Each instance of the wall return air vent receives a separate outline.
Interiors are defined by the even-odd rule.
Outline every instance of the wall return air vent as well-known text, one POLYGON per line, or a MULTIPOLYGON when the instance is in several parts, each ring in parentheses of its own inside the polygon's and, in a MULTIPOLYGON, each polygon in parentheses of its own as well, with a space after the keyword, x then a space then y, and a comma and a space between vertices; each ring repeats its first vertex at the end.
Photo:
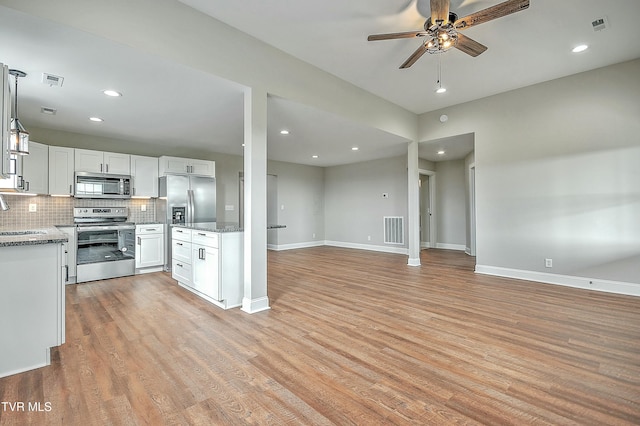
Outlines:
POLYGON ((392 216, 386 216, 383 218, 384 222, 384 244, 404 244, 404 217, 392 216))

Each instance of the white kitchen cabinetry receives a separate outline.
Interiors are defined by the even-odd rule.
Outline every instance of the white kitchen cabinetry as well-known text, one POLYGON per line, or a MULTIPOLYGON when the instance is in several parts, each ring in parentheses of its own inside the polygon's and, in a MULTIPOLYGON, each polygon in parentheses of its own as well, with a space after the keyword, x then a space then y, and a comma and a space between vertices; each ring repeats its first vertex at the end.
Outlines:
POLYGON ((5 178, 9 177, 10 168, 9 145, 10 117, 11 111, 9 81, 9 69, 7 65, 0 63, 0 178, 5 178))
POLYGON ((49 165, 48 169, 49 173, 49 188, 48 193, 51 195, 73 195, 73 186, 75 165, 74 156, 74 149, 65 147, 49 146, 48 148, 49 152, 48 157, 49 165))
POLYGON ((131 175, 133 179, 133 184, 132 195, 136 197, 158 197, 158 159, 155 157, 132 155, 130 157, 130 165, 131 175))
POLYGON ((48 146, 37 142, 29 141, 29 155, 22 156, 22 174, 24 181, 24 190, 29 193, 36 194, 49 194, 49 182, 48 184, 49 175, 48 146))
POLYGON ((63 263, 65 284, 72 284, 76 283, 76 257, 77 239, 76 226, 59 226, 58 229, 67 235, 68 241, 63 244, 63 263))
POLYGON ((172 230, 172 277, 178 281, 180 285, 219 307, 226 309, 241 306, 243 294, 243 232, 215 232, 184 228, 175 226, 172 230))
POLYGON ((192 275, 191 252, 192 243, 191 242, 191 230, 180 228, 172 228, 172 237, 171 241, 172 255, 171 270, 172 274, 172 278, 186 286, 192 287, 192 275))
POLYGON ((35 194, 48 194, 48 170, 49 166, 48 161, 48 146, 36 142, 30 141, 29 144, 30 155, 11 155, 11 165, 10 169, 11 173, 8 178, 0 180, 0 189, 13 192, 35 194))
POLYGON ((136 274, 161 271, 164 265, 164 224, 150 224, 148 225, 136 225, 136 245, 135 262, 136 274))
POLYGON ((130 175, 130 155, 126 154, 80 149, 75 149, 75 172, 88 172, 112 174, 126 175, 130 175))
POLYGON ((21 245, 13 246, 0 246, 0 269, 2 276, 0 283, 0 324, 2 324, 2 348, 0 352, 0 378, 51 364, 50 363, 50 348, 65 343, 65 294, 62 264, 63 252, 61 243, 50 244, 21 245))
POLYGON ((169 174, 191 174, 215 177, 215 162, 213 161, 176 157, 165 156, 158 157, 159 175, 162 176, 169 174))

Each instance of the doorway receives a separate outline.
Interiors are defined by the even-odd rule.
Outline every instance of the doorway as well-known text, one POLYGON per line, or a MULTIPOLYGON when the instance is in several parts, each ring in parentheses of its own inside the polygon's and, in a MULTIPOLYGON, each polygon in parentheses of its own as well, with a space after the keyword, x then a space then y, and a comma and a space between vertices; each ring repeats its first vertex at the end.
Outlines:
POLYGON ((435 172, 423 170, 419 170, 419 215, 420 249, 436 247, 436 240, 435 211, 436 195, 435 186, 435 172))

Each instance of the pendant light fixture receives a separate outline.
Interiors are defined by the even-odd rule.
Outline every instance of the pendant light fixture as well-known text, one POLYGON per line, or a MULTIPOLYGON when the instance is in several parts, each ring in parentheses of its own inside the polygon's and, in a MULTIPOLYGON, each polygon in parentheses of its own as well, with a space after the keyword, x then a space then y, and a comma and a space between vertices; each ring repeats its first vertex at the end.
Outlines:
POLYGON ((10 134, 9 149, 12 154, 25 155, 29 154, 28 144, 29 142, 29 134, 21 124, 18 118, 18 93, 17 89, 18 85, 18 78, 27 76, 25 72, 13 69, 9 69, 9 73, 15 77, 15 92, 14 115, 10 123, 10 134))

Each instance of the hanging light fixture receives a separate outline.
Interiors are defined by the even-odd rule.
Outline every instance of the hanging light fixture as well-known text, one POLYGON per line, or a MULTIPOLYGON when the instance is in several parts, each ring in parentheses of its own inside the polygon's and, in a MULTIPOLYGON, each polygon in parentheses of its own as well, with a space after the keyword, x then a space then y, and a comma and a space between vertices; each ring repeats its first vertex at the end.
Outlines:
POLYGON ((15 77, 15 92, 14 115, 10 123, 10 134, 9 149, 12 154, 25 155, 29 154, 28 144, 29 140, 29 134, 21 124, 18 118, 18 94, 17 90, 18 84, 18 78, 27 76, 25 72, 13 69, 9 69, 9 73, 15 77))

